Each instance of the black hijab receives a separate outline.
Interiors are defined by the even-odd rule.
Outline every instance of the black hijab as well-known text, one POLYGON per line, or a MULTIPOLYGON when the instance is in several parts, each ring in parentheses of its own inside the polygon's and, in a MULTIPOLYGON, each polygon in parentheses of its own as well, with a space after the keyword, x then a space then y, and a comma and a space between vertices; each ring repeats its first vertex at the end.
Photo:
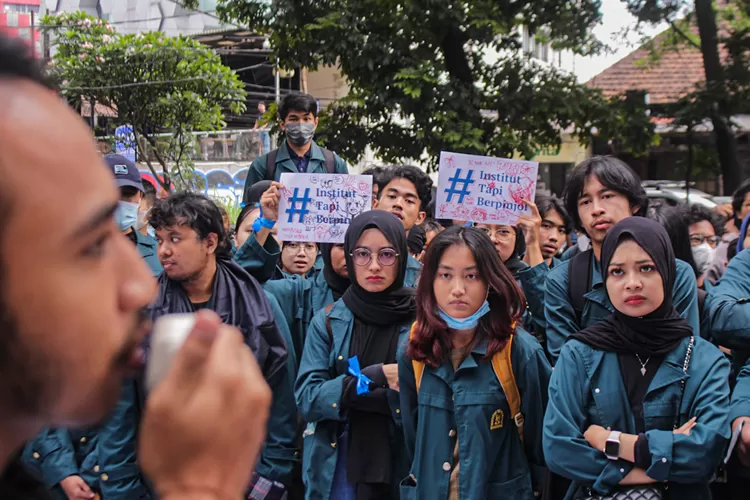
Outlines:
POLYGON ((349 278, 341 276, 335 272, 332 266, 331 255, 331 251, 335 245, 333 244, 324 243, 320 245, 321 253, 324 263, 323 274, 324 278, 332 292, 334 301, 339 300, 343 294, 348 288, 350 284, 349 278))
POLYGON ((357 319, 372 325, 386 325, 399 324, 412 320, 415 316, 416 307, 414 290, 404 287, 408 256, 409 256, 405 231, 400 221, 389 212, 381 210, 371 210, 361 214, 354 219, 348 229, 345 238, 346 263, 351 284, 341 298, 357 319), (375 228, 381 231, 399 255, 397 263, 398 275, 393 284, 384 291, 376 293, 368 292, 357 283, 355 267, 352 256, 358 241, 366 229, 375 228))
POLYGON ((525 236, 522 229, 519 226, 512 229, 514 229, 516 236, 515 246, 512 254, 504 263, 506 267, 513 275, 515 277, 517 273, 526 268, 527 264, 522 260, 526 252, 525 236))
POLYGON ((409 232, 407 238, 407 243, 410 253, 417 256, 423 251, 426 243, 426 232, 422 226, 414 226, 409 232))
POLYGON ((642 217, 634 216, 623 220, 614 226, 607 235, 603 244, 601 256, 601 267, 606 283, 608 266, 618 246, 626 239, 632 239, 649 254, 662 278, 664 289, 664 300, 657 310, 643 317, 639 318, 626 315, 617 310, 604 320, 571 336, 576 339, 598 349, 625 354, 637 354, 641 356, 663 356, 675 349, 685 337, 693 335, 692 329, 686 320, 682 318, 673 306, 672 297, 674 284, 676 277, 676 266, 674 252, 667 232, 658 222, 642 217))

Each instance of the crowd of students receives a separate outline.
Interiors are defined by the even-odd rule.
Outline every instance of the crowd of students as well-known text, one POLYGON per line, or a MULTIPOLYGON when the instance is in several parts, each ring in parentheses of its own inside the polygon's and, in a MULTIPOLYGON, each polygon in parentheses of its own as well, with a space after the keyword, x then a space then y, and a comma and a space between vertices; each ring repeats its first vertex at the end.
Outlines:
MULTIPOLYGON (((347 172, 340 158, 311 141, 317 122, 317 103, 308 96, 292 95, 280 105, 280 119, 288 136, 282 147, 254 161, 243 208, 232 232, 220 209, 209 199, 187 192, 149 201, 135 164, 114 154, 104 159, 121 197, 116 218, 120 228, 150 265, 159 291, 145 313, 152 321, 168 314, 211 310, 242 333, 273 393, 266 438, 248 487, 247 498, 309 500, 608 498, 744 498, 750 481, 750 424, 741 431, 725 465, 731 431, 750 421, 750 260, 748 230, 750 215, 750 185, 739 188, 729 213, 721 215, 692 207, 653 210, 635 172, 613 157, 592 157, 575 167, 563 199, 525 200, 530 212, 512 226, 432 220, 432 180, 419 168, 403 165, 372 169, 374 205, 350 224, 343 244, 290 243, 275 240, 283 172, 347 172), (572 231, 588 238, 589 247, 569 244, 572 231)), ((59 499, 136 499, 156 496, 138 465, 141 415, 151 397, 138 376, 124 380, 115 409, 101 424, 83 429, 48 428, 24 446, 23 461, 59 499)))

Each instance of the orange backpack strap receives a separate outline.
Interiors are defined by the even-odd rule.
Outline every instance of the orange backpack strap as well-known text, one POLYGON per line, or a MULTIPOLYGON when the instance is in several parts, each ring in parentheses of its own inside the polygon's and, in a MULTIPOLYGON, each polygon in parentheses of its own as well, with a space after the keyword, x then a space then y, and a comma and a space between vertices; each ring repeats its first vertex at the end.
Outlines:
POLYGON ((521 397, 516 382, 513 370, 511 356, 513 339, 515 335, 511 335, 505 347, 493 356, 492 361, 493 369, 503 389, 510 408, 512 418, 517 428, 522 443, 524 436, 524 416, 521 411, 521 397))
MULTIPOLYGON (((418 394, 421 382, 421 380, 425 366, 423 362, 412 360, 412 365, 414 373, 416 389, 418 394)), ((412 326, 409 337, 410 342, 414 337, 417 326, 416 321, 412 326)))

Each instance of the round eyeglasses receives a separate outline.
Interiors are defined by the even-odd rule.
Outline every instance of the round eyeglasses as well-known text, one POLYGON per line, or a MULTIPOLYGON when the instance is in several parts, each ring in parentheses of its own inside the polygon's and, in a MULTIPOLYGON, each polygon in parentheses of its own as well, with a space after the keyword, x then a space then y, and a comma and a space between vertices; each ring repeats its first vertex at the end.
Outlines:
MULTIPOLYGON (((369 265, 372 261, 372 253, 369 249, 361 248, 357 248, 350 254, 355 265, 363 267, 369 265)), ((386 248, 379 251, 377 255, 377 261, 381 266, 388 267, 393 266, 396 262, 400 254, 395 251, 395 250, 386 248)))

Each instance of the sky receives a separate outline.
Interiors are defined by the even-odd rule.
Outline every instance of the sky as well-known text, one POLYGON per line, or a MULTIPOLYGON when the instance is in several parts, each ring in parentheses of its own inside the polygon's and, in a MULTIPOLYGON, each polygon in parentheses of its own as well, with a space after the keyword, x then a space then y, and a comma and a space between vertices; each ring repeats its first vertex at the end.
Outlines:
MULTIPOLYGON (((585 82, 592 78, 636 49, 639 45, 639 35, 631 34, 626 40, 619 34, 625 27, 634 27, 637 21, 627 10, 625 3, 621 0, 602 0, 602 24, 593 30, 597 38, 610 46, 615 52, 586 58, 576 56, 574 71, 580 82, 585 82)), ((649 36, 657 34, 666 28, 666 23, 656 27, 648 27, 643 30, 649 36)))

